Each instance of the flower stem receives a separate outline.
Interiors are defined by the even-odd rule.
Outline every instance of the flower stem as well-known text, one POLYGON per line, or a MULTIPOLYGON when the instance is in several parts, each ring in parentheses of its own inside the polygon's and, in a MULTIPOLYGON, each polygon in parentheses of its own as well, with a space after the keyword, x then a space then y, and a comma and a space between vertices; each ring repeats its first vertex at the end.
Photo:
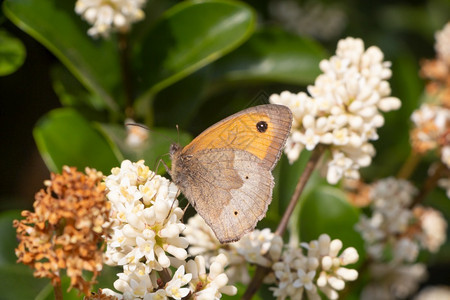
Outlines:
POLYGON ((63 300, 63 298, 61 282, 60 280, 54 280, 53 279, 52 284, 54 288, 54 292, 55 300, 63 300))
POLYGON ((419 153, 413 150, 410 153, 410 154, 406 160, 403 164, 400 170, 397 175, 397 178, 402 179, 408 179, 416 168, 422 157, 419 153))
POLYGON ((125 98, 125 114, 127 118, 133 119, 134 115, 133 102, 133 89, 131 79, 131 71, 129 61, 130 58, 129 51, 128 35, 125 33, 119 33, 119 46, 120 62, 122 82, 124 88, 125 98))
POLYGON ((165 283, 169 282, 172 279, 167 268, 163 268, 163 270, 159 272, 158 272, 162 281, 165 283))
POLYGON ((428 177, 425 183, 419 193, 414 199, 410 207, 413 207, 418 204, 422 202, 425 198, 436 186, 439 179, 443 178, 445 174, 448 170, 446 166, 441 162, 440 162, 430 177, 428 177))
MULTIPOLYGON (((275 232, 275 234, 282 236, 285 231, 290 218, 293 212, 301 194, 307 182, 320 159, 326 147, 322 145, 318 145, 313 151, 304 171, 300 177, 297 184, 294 192, 290 200, 290 202, 275 232)), ((258 265, 253 278, 243 296, 242 299, 249 300, 254 295, 261 285, 266 275, 270 272, 271 268, 265 267, 258 265)))
POLYGON ((290 218, 298 202, 300 196, 303 191, 306 184, 322 155, 326 147, 320 144, 313 150, 313 151, 304 171, 300 177, 293 194, 291 198, 288 206, 275 232, 275 234, 282 236, 284 233, 288 224, 290 218))

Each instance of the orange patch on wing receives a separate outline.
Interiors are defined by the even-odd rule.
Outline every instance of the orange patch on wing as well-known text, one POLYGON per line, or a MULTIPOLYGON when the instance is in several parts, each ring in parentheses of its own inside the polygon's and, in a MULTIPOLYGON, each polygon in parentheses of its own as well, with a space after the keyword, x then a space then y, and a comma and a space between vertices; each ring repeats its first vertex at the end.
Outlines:
POLYGON ((276 137, 275 127, 268 115, 261 113, 250 113, 226 120, 209 128, 197 137, 188 145, 183 149, 183 153, 188 154, 192 154, 199 151, 207 149, 219 149, 223 148, 240 150, 244 150, 251 153, 259 158, 263 160, 269 151, 275 137, 276 137), (266 132, 258 132, 256 124, 261 121, 266 122, 268 126, 266 132))

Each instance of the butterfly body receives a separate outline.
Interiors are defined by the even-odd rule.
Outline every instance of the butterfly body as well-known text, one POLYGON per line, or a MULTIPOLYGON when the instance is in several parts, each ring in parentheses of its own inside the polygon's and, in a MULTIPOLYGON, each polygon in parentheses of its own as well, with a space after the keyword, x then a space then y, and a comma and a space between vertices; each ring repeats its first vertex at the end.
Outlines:
POLYGON ((288 108, 284 106, 271 104, 253 107, 237 113, 215 124, 207 129, 184 148, 176 144, 172 145, 170 151, 172 162, 171 176, 173 181, 207 223, 213 230, 220 242, 224 243, 238 240, 246 233, 254 229, 258 221, 263 218, 271 201, 274 182, 271 172, 275 166, 280 156, 290 130, 292 122, 292 114, 288 108))

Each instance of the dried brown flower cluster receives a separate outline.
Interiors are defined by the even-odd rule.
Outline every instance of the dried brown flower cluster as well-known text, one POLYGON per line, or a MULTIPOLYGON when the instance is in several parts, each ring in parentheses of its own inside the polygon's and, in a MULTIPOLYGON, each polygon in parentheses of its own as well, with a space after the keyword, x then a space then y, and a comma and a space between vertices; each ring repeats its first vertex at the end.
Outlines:
POLYGON ((62 174, 51 174, 51 180, 45 181, 46 189, 42 189, 35 195, 34 212, 22 211, 23 221, 15 220, 14 225, 17 229, 17 236, 20 242, 16 250, 18 261, 30 266, 35 269, 34 276, 51 278, 54 287, 60 284, 61 271, 65 269, 67 274, 71 279, 71 286, 88 295, 91 287, 102 268, 102 235, 106 234, 105 222, 107 222, 110 208, 105 196, 106 191, 101 172, 92 169, 86 168, 86 175, 73 168, 64 166, 62 174), (83 279, 83 270, 92 272, 93 276, 90 280, 83 279))
MULTIPOLYGON (((414 124, 414 128, 411 132, 411 140, 414 151, 422 154, 428 151, 437 149, 440 154, 445 146, 450 146, 450 49, 450 22, 441 30, 436 33, 436 42, 435 46, 436 54, 436 58, 432 60, 423 60, 421 68, 421 76, 427 80, 425 92, 427 100, 422 106, 413 113, 412 118, 414 124)), ((442 153, 444 163, 448 157, 447 153, 442 153)))
POLYGON ((442 105, 450 109, 450 21, 444 28, 444 29, 436 33, 436 42, 435 46, 436 54, 436 59, 422 61, 421 74, 424 78, 429 80, 426 86, 426 92, 431 96, 437 98, 442 105))

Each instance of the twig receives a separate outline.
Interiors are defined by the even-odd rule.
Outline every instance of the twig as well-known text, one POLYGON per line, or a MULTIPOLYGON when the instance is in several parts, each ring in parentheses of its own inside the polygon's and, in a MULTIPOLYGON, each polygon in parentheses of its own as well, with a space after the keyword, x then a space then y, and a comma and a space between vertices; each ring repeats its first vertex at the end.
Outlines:
MULTIPOLYGON (((300 177, 297 184, 294 192, 292 196, 289 204, 279 224, 275 234, 282 236, 285 231, 290 218, 293 212, 301 194, 307 182, 321 157, 326 147, 322 145, 318 145, 313 151, 311 156, 306 166, 304 171, 300 177)), ((253 278, 243 296, 242 299, 247 300, 251 299, 252 297, 257 291, 261 285, 266 275, 270 272, 271 268, 260 266, 258 266, 256 270, 253 278)))
POLYGON ((304 171, 300 177, 295 189, 294 193, 291 198, 288 206, 275 232, 275 234, 282 236, 285 231, 290 218, 293 212, 301 194, 307 182, 316 166, 322 155, 326 147, 322 145, 318 145, 313 151, 304 171))
POLYGON ((55 300, 63 300, 63 298, 61 282, 60 280, 52 280, 52 284, 54 288, 54 292, 55 300))
POLYGON ((438 180, 442 178, 445 171, 446 172, 447 171, 447 167, 441 162, 440 162, 434 172, 430 177, 428 177, 425 183, 419 193, 414 199, 410 206, 411 207, 413 207, 418 204, 422 202, 429 193, 436 187, 438 180))
POLYGON ((410 153, 410 154, 402 166, 396 177, 400 179, 408 179, 411 175, 419 163, 422 156, 417 152, 413 150, 410 153))

